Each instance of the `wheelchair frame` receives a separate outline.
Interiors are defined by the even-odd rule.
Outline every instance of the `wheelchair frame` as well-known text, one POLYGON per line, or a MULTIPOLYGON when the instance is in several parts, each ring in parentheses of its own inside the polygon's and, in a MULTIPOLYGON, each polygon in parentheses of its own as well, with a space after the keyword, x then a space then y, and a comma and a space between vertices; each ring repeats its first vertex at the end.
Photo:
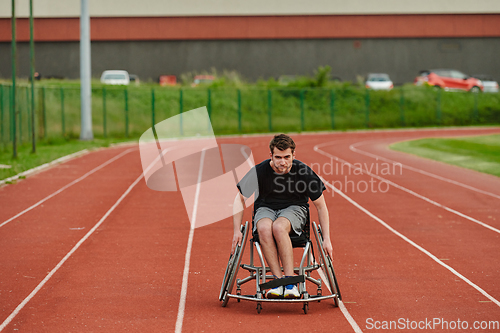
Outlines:
MULTIPOLYGON (((315 261, 312 241, 309 236, 309 232, 307 232, 307 238, 304 245, 296 246, 304 248, 303 254, 299 266, 294 268, 295 276, 273 284, 283 285, 298 282, 301 298, 297 299, 286 299, 282 298, 274 299, 268 299, 264 298, 265 288, 269 288, 270 283, 266 283, 266 279, 270 279, 274 276, 266 274, 271 271, 265 264, 263 254, 259 242, 254 240, 254 236, 250 241, 251 245, 250 260, 250 264, 241 264, 242 257, 245 248, 249 230, 249 225, 248 221, 240 227, 243 235, 241 244, 237 246, 236 250, 230 257, 226 269, 219 297, 222 307, 226 306, 230 298, 238 299, 236 301, 244 300, 257 302, 257 312, 260 313, 262 309, 262 303, 271 302, 302 303, 304 313, 307 314, 309 307, 308 302, 317 301, 328 299, 333 299, 334 306, 338 306, 341 300, 341 296, 338 284, 330 257, 326 254, 323 248, 323 238, 321 228, 313 221, 313 226, 317 247, 320 253, 319 262, 315 261), (241 288, 242 285, 253 280, 256 280, 256 293, 253 295, 241 295, 241 288), (306 282, 311 282, 317 286, 317 290, 316 295, 312 295, 307 292, 306 286, 306 282), (237 279, 237 275, 240 268, 249 272, 249 276, 242 279, 237 279), (322 295, 322 280, 327 283, 327 287, 331 291, 331 295, 322 295), (319 280, 311 276, 311 272, 321 268, 319 280), (254 248, 256 249, 257 255, 260 262, 260 266, 254 265, 254 248), (235 282, 236 284, 236 293, 232 294, 235 282), (324 274, 321 279, 321 270, 324 274)), ((308 222, 306 228, 310 228, 308 222)))

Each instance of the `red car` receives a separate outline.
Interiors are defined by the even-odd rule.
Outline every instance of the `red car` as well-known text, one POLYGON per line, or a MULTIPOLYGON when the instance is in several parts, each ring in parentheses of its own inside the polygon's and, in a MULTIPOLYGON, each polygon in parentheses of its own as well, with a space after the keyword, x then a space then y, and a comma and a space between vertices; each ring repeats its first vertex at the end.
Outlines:
POLYGON ((208 85, 212 83, 215 79, 216 78, 212 75, 196 75, 193 80, 193 82, 191 86, 194 87, 201 85, 208 85))
POLYGON ((478 92, 483 91, 483 85, 481 81, 456 70, 444 69, 440 69, 436 70, 429 70, 421 71, 418 77, 415 78, 414 85, 421 85, 425 84, 451 91, 454 90, 462 90, 474 92, 478 92))

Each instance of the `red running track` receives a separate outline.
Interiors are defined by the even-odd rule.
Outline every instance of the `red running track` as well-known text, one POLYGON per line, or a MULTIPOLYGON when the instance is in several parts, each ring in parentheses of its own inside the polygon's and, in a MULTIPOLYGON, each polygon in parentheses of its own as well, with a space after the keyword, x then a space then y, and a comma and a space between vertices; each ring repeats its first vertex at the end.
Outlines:
MULTIPOLYGON (((191 227, 179 192, 151 192, 140 177, 142 171, 136 146, 100 150, 67 162, 0 189, 0 331, 5 332, 116 332, 127 331, 170 332, 217 332, 292 329, 323 332, 371 331, 384 324, 400 326, 389 331, 405 330, 414 324, 440 331, 461 331, 466 322, 469 331, 500 331, 490 326, 500 321, 500 261, 500 182, 499 178, 389 150, 386 146, 392 142, 417 138, 500 133, 500 128, 465 128, 442 130, 385 131, 295 135, 297 158, 312 166, 328 183, 326 198, 331 218, 331 235, 334 246, 334 263, 346 311, 333 307, 332 302, 311 303, 309 313, 305 316, 298 304, 265 304, 261 314, 255 312, 255 303, 231 300, 226 308, 219 307, 218 295, 229 252, 232 233, 231 218, 194 230, 189 265, 184 265, 191 227), (187 292, 181 296, 185 266, 187 270, 187 292), (64 190, 38 203, 65 186, 64 190), (343 192, 334 192, 332 184, 343 192)), ((252 149, 256 162, 267 158, 270 135, 219 139, 220 143, 244 143, 252 149)), ((312 220, 318 219, 312 208, 312 220)), ((251 217, 247 208, 246 219, 251 217)))

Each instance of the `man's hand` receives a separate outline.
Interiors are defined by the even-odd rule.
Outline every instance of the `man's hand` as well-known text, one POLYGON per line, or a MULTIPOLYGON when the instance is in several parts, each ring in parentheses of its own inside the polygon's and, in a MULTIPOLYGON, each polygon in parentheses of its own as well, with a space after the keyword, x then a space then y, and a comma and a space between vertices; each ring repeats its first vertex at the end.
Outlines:
POLYGON ((326 205, 325 199, 322 194, 317 200, 313 201, 317 209, 318 213, 319 220, 322 231, 323 241, 323 248, 327 255, 333 260, 333 249, 330 238, 330 234, 329 223, 330 225, 328 209, 326 205))
POLYGON ((242 240, 241 223, 242 223, 244 204, 244 197, 238 192, 234 200, 233 207, 233 231, 234 229, 232 244, 231 254, 233 254, 237 246, 241 244, 242 240))
POLYGON ((234 233, 232 243, 231 254, 234 254, 236 247, 241 244, 242 239, 242 235, 241 231, 238 231, 234 233))
POLYGON ((323 242, 323 248, 326 253, 331 259, 333 262, 333 248, 330 239, 324 239, 323 242))

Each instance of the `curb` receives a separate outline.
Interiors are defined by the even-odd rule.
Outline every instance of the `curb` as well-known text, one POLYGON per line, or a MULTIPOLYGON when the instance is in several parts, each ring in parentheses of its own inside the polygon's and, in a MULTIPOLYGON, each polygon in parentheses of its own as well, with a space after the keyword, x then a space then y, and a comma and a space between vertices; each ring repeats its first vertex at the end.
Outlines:
POLYGON ((53 161, 44 164, 34 168, 27 170, 16 175, 5 179, 4 180, 0 180, 0 186, 1 186, 9 182, 15 181, 19 179, 43 170, 48 168, 56 164, 62 163, 74 158, 75 158, 88 153, 90 151, 87 149, 85 149, 78 152, 68 155, 59 158, 53 161))

